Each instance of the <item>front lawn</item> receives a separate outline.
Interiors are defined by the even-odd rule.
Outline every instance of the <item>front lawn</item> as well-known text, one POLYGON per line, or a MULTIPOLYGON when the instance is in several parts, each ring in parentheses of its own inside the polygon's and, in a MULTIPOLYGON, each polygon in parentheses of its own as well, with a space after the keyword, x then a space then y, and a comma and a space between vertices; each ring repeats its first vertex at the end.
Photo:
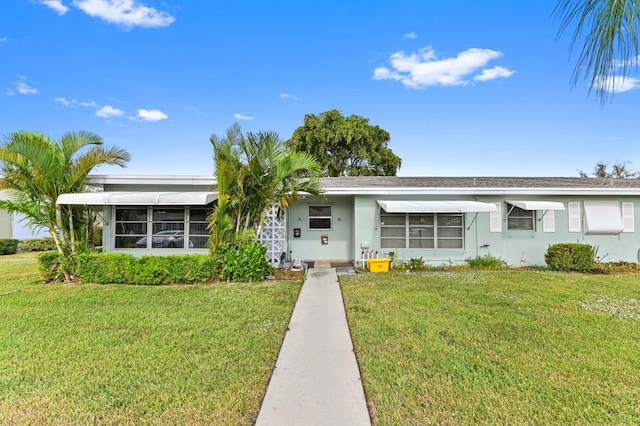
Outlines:
POLYGON ((390 425, 542 424, 640 424, 640 275, 590 275, 537 272, 373 274, 344 276, 340 279, 352 333, 369 405, 375 424, 390 425))
POLYGON ((40 284, 34 255, 0 256, 0 424, 145 424, 174 425, 251 424, 255 419, 302 281, 291 281, 242 284, 163 286, 91 285, 40 284))

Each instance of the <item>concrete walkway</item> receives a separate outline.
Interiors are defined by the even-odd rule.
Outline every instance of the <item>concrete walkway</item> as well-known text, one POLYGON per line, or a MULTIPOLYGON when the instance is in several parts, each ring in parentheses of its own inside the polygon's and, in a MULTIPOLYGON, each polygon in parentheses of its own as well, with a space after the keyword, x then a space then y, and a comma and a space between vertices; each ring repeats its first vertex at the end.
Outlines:
POLYGON ((363 389, 348 327, 341 294, 335 269, 310 269, 294 309, 275 368, 256 422, 256 426, 281 425, 371 425, 363 389))

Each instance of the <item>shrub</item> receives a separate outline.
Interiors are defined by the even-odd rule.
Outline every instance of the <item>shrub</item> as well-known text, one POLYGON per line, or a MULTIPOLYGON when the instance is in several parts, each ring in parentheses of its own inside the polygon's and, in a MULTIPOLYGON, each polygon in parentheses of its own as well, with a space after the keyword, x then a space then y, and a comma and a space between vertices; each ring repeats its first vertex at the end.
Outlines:
POLYGON ((83 281, 104 284, 108 283, 121 284, 131 283, 130 279, 131 271, 136 260, 134 256, 122 253, 80 253, 76 255, 76 276, 83 281))
POLYGON ((44 280, 48 282, 53 281, 57 281, 63 278, 62 267, 62 259, 58 252, 46 251, 48 252, 42 252, 37 254, 38 268, 40 273, 44 280))
POLYGON ((272 266, 266 259, 266 246, 254 241, 244 241, 236 244, 226 243, 220 244, 213 254, 213 261, 215 265, 216 275, 218 279, 229 281, 261 281, 272 272, 272 266))
POLYGON ((0 239, 0 255, 9 255, 14 254, 17 252, 18 240, 14 239, 0 239))
POLYGON ((550 245, 545 255, 545 260, 549 269, 556 271, 566 271, 589 272, 593 271, 596 265, 594 260, 595 254, 594 248, 588 244, 562 243, 560 244, 550 245))
POLYGON ((507 269, 508 265, 507 261, 501 258, 492 256, 490 253, 485 255, 467 259, 467 263, 471 269, 488 269, 492 270, 507 269))
POLYGON ((38 255, 39 269, 44 279, 48 281, 61 279, 63 267, 68 269, 72 276, 83 281, 101 284, 122 284, 157 285, 179 283, 202 283, 217 279, 229 281, 261 281, 273 271, 265 256, 267 247, 252 240, 235 245, 229 244, 222 244, 212 257, 207 255, 196 255, 145 256, 137 257, 129 254, 108 252, 96 253, 79 253, 73 256, 73 265, 63 265, 57 252, 45 252, 38 255))
POLYGON ((18 252, 32 252, 49 251, 56 250, 55 242, 52 237, 46 237, 44 238, 30 239, 26 239, 19 242, 18 247, 18 252))
POLYGON ((78 278, 84 281, 105 284, 109 283, 147 285, 157 285, 179 283, 201 283, 213 280, 215 273, 214 263, 208 255, 141 256, 137 258, 129 254, 119 253, 83 253, 76 256, 77 260, 76 273, 78 278))

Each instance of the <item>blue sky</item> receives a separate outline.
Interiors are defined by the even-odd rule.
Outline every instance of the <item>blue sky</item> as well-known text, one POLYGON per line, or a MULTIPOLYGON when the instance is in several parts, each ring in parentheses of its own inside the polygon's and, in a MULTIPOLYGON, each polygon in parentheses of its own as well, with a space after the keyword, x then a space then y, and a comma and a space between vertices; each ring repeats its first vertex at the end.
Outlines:
POLYGON ((389 146, 403 160, 399 175, 575 176, 577 169, 590 170, 596 161, 632 161, 632 169, 640 168, 640 151, 637 140, 637 81, 632 78, 604 109, 582 81, 572 90, 570 82, 574 62, 568 57, 569 37, 556 40, 558 26, 551 17, 556 1, 520 2, 502 0, 441 2, 419 1, 248 1, 218 2, 197 0, 3 0, 0 11, 0 134, 29 129, 58 137, 69 130, 89 130, 133 154, 128 168, 102 167, 97 173, 140 174, 212 174, 213 166, 210 133, 221 134, 237 120, 245 131, 274 130, 286 139, 302 124, 305 113, 317 114, 331 109, 366 117, 392 134, 389 146))

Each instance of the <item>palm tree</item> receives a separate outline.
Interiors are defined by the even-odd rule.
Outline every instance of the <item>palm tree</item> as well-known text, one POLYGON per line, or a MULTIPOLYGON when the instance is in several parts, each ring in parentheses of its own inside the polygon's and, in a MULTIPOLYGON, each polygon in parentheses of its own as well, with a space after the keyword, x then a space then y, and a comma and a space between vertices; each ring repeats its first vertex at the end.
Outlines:
POLYGON ((638 27, 640 19, 640 0, 559 0, 552 14, 561 21, 559 36, 576 22, 576 26, 572 37, 571 50, 578 41, 584 39, 572 78, 573 86, 582 77, 590 81, 590 90, 595 88, 597 97, 604 103, 609 99, 610 94, 620 89, 631 68, 637 68, 639 52, 638 27))
POLYGON ((224 139, 213 134, 210 139, 213 146, 219 196, 218 203, 210 218, 210 229, 212 233, 211 245, 214 250, 219 243, 252 237, 258 235, 264 223, 268 209, 277 205, 281 214, 296 201, 300 192, 304 192, 316 195, 320 194, 318 180, 321 175, 321 170, 316 160, 310 154, 286 151, 283 140, 274 132, 265 132, 249 133, 244 137, 237 123, 227 129, 224 139))
POLYGON ((33 228, 45 227, 54 239, 59 253, 65 258, 70 253, 77 251, 79 247, 78 240, 84 238, 83 233, 79 231, 89 224, 86 208, 79 206, 61 206, 56 204, 57 197, 64 193, 82 192, 85 188, 87 175, 96 167, 105 164, 116 165, 124 167, 131 157, 128 152, 118 148, 104 148, 102 139, 93 133, 84 131, 64 133, 60 141, 56 141, 41 133, 24 131, 10 134, 0 148, 1 170, 0 189, 7 190, 12 196, 11 200, 0 201, 0 207, 24 215, 29 225, 33 228))

